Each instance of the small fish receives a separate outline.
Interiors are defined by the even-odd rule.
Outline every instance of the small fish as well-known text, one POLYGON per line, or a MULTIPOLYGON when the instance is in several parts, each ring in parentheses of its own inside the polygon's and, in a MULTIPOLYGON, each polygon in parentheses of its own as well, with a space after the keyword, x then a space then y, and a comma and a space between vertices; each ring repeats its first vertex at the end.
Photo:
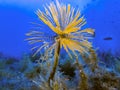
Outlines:
POLYGON ((96 35, 96 33, 94 31, 93 37, 97 36, 96 35))
POLYGON ((112 40, 112 37, 105 37, 104 40, 112 40))

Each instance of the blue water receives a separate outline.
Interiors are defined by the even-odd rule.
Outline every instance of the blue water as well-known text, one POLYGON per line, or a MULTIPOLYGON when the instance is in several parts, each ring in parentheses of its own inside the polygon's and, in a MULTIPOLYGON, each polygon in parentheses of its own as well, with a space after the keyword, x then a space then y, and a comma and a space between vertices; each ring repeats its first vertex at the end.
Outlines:
MULTIPOLYGON (((22 0, 18 1, 12 0, 0 0, 0 52, 1 52, 7 55, 12 56, 19 57, 24 53, 30 52, 30 47, 26 41, 24 41, 26 37, 25 34, 26 33, 31 29, 31 25, 30 22, 37 22, 38 20, 37 15, 36 17, 35 12, 38 8, 43 9, 43 5, 52 1, 55 1, 53 0, 30 0, 32 1, 26 0, 22 0)), ((93 41, 93 44, 95 48, 99 48, 101 50, 107 50, 111 49, 114 52, 116 52, 120 50, 120 34, 120 9, 119 4, 120 6, 120 0, 73 0, 59 0, 62 2, 68 4, 66 3, 70 3, 72 7, 80 8, 81 11, 84 15, 87 21, 87 26, 95 29, 96 33, 96 35, 93 41), (113 39, 109 40, 105 40, 103 39, 107 37, 111 37, 113 39)), ((47 28, 43 28, 44 30, 49 29, 47 28)))

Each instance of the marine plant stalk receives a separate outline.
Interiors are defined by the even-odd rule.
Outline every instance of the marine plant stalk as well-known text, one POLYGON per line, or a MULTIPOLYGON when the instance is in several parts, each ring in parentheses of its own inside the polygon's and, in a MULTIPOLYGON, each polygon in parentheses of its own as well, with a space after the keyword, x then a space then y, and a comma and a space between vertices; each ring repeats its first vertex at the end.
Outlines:
POLYGON ((50 74, 49 79, 48 77, 48 82, 50 85, 50 80, 53 80, 54 78, 55 73, 59 62, 59 58, 60 50, 60 41, 57 41, 56 45, 57 44, 55 49, 54 56, 54 63, 52 71, 50 74))
POLYGON ((77 58, 76 63, 78 68, 80 72, 78 73, 81 75, 79 75, 81 79, 79 85, 78 89, 83 90, 88 90, 88 85, 87 81, 88 83, 88 78, 84 71, 82 66, 79 62, 77 58))

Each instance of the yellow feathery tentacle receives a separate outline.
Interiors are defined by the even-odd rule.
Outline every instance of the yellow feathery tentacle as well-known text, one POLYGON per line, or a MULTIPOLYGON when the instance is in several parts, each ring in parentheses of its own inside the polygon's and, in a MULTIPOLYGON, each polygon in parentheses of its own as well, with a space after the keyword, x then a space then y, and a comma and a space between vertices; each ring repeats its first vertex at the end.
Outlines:
POLYGON ((34 44, 39 42, 43 42, 43 40, 32 40, 27 42, 31 43, 29 44, 34 44))
POLYGON ((61 42, 61 43, 65 50, 67 52, 70 57, 71 59, 72 57, 72 56, 68 50, 68 47, 66 45, 64 40, 66 39, 62 39, 61 42))
POLYGON ((67 12, 67 16, 70 14, 70 10, 71 8, 69 3, 68 5, 67 12))
POLYGON ((88 28, 87 29, 81 30, 77 32, 74 32, 74 34, 77 34, 86 33, 94 35, 95 32, 94 29, 88 28))
POLYGON ((33 55, 33 57, 44 47, 48 45, 48 43, 46 43, 39 48, 38 49, 33 55))
MULTIPOLYGON (((76 55, 74 48, 73 50, 70 46, 69 47, 70 43, 67 43, 64 39, 63 44, 64 42, 64 48, 67 47, 71 50, 76 57, 77 57, 77 53, 76 55), (69 44, 69 45, 68 46, 68 44, 69 44)), ((68 51, 68 53, 72 60, 72 56, 68 51)))
POLYGON ((40 46, 35 46, 30 49, 33 50, 39 47, 40 46))
POLYGON ((66 46, 69 46, 67 47, 71 50, 81 52, 79 53, 83 54, 88 52, 81 46, 80 45, 79 43, 81 43, 70 39, 67 39, 63 42, 65 42, 66 46))
POLYGON ((52 15, 53 19, 56 24, 56 26, 60 27, 60 26, 58 18, 58 12, 56 7, 53 2, 52 4, 51 2, 50 6, 48 6, 49 9, 52 15))
POLYGON ((80 45, 87 48, 88 49, 92 47, 92 44, 86 40, 83 41, 78 43, 80 44, 80 45))
POLYGON ((53 25, 47 17, 39 10, 37 12, 38 17, 47 25, 51 28, 51 31, 52 29, 55 33, 60 34, 62 31, 60 29, 56 29, 54 25, 53 27, 53 25))
POLYGON ((72 27, 73 27, 75 22, 76 22, 76 19, 77 21, 80 16, 80 12, 78 11, 74 19, 72 19, 74 20, 70 22, 65 29, 66 30, 67 30, 72 27))
POLYGON ((69 33, 78 31, 80 28, 78 25, 84 21, 84 18, 83 17, 78 20, 72 23, 71 24, 69 27, 65 28, 64 33, 69 33))
POLYGON ((94 30, 90 28, 86 28, 88 29, 81 30, 80 33, 88 33, 94 35, 94 30))
POLYGON ((78 31, 80 28, 78 27, 71 27, 73 28, 65 29, 63 32, 68 34, 69 33, 78 31))
POLYGON ((27 32, 26 36, 32 36, 38 34, 38 35, 42 35, 44 33, 42 32, 36 31, 32 31, 28 33, 27 32))
POLYGON ((70 15, 71 13, 69 20, 69 22, 72 22, 74 18, 74 16, 75 8, 71 8, 71 10, 70 15))

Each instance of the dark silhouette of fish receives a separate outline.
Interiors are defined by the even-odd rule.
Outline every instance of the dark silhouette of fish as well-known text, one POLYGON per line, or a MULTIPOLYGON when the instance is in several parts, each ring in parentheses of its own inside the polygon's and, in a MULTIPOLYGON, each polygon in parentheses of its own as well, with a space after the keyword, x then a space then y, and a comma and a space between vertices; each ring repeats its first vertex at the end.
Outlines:
POLYGON ((104 40, 112 40, 112 37, 105 37, 104 40))
POLYGON ((93 37, 97 36, 96 35, 96 33, 94 31, 93 37))

